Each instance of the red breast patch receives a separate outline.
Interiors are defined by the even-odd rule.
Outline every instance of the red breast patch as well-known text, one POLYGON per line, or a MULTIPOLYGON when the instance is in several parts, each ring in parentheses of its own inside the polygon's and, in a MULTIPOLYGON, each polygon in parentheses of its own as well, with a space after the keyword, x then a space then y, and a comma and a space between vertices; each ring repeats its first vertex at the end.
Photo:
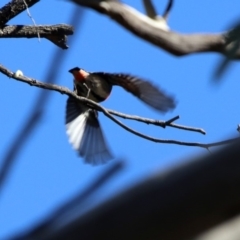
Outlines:
POLYGON ((74 76, 77 81, 82 81, 86 79, 89 74, 90 73, 88 73, 81 69, 80 71, 74 72, 74 76))

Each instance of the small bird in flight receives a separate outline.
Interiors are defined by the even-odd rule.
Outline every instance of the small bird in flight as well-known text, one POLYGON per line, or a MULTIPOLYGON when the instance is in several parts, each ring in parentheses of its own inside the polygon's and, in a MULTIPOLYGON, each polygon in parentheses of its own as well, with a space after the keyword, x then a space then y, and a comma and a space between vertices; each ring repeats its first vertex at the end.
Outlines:
MULTIPOLYGON (((113 86, 120 86, 137 97, 144 102, 153 108, 164 113, 174 108, 175 107, 175 103, 174 99, 166 94, 148 81, 126 74, 116 74, 100 72, 93 72, 91 73, 77 67, 69 70, 69 71, 74 77, 74 92, 80 96, 85 97, 98 103, 107 99, 111 92, 113 86)), ((106 143, 98 118, 98 112, 85 104, 71 97, 69 97, 67 101, 66 112, 66 123, 67 133, 69 140, 73 147, 86 162, 95 165, 104 163, 113 158, 106 143)))

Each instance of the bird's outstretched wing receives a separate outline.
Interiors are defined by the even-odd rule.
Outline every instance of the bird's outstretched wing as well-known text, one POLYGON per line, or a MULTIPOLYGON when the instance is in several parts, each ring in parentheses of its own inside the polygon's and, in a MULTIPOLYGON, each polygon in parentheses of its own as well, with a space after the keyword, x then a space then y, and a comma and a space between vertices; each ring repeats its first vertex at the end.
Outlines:
POLYGON ((106 162, 112 158, 112 156, 108 149, 106 142, 103 135, 96 111, 88 108, 75 100, 73 97, 69 97, 67 101, 66 112, 66 125, 67 133, 69 140, 73 147, 79 154, 80 156, 84 158, 85 162, 94 165, 101 164, 106 162))
POLYGON ((111 84, 120 86, 137 97, 150 106, 162 112, 166 112, 174 108, 175 108, 175 101, 173 97, 169 96, 162 90, 155 86, 150 82, 139 78, 137 77, 126 74, 115 74, 99 72, 98 73, 94 73, 108 80, 111 84))

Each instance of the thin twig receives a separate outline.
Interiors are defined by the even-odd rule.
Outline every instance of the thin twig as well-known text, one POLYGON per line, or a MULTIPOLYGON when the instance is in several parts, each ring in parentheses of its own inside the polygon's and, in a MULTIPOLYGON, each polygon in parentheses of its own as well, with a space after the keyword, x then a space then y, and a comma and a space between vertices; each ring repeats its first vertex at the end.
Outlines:
POLYGON ((0 65, 0 72, 9 77, 17 80, 23 82, 27 83, 33 86, 45 89, 56 91, 62 94, 64 94, 72 97, 86 104, 88 104, 99 111, 103 112, 103 114, 109 118, 123 128, 128 131, 142 138, 155 142, 159 143, 172 144, 188 146, 192 146, 199 147, 207 149, 214 146, 218 146, 232 143, 239 139, 239 137, 222 141, 207 144, 194 142, 187 142, 175 140, 172 140, 160 139, 148 136, 136 131, 122 123, 122 122, 113 117, 108 110, 103 107, 95 102, 85 98, 79 96, 67 88, 53 84, 40 82, 32 78, 30 78, 23 76, 17 76, 12 72, 6 68, 4 66, 0 65))
MULTIPOLYGON (((27 13, 29 17, 32 21, 34 26, 36 27, 37 26, 35 21, 33 17, 31 16, 30 11, 26 2, 24 1, 26 0, 23 0, 24 4, 25 4, 27 13)), ((38 39, 40 43, 40 36, 39 32, 37 32, 38 36, 38 39)))
POLYGON ((148 124, 150 124, 158 126, 165 128, 166 127, 171 127, 180 129, 189 131, 198 132, 205 135, 206 133, 203 129, 199 128, 197 128, 181 125, 173 123, 171 123, 180 117, 178 116, 166 121, 156 120, 154 119, 144 118, 134 115, 129 115, 125 114, 112 110, 108 110, 108 112, 114 115, 121 117, 125 119, 134 120, 148 124))
POLYGON ((169 124, 170 124, 181 117, 178 116, 176 116, 170 119, 165 122, 167 126, 169 124))

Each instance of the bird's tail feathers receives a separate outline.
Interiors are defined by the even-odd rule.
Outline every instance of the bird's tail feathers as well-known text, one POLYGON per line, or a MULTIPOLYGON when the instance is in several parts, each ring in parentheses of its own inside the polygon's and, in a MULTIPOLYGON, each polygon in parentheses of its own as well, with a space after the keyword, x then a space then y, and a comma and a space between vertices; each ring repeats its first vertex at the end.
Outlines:
POLYGON ((73 147, 79 154, 80 156, 84 158, 85 162, 94 165, 101 164, 106 162, 112 158, 112 156, 108 149, 100 124, 98 120, 97 112, 94 110, 88 108, 84 105, 80 104, 74 99, 70 97, 67 102, 66 115, 66 123, 67 133, 69 140, 73 147))

